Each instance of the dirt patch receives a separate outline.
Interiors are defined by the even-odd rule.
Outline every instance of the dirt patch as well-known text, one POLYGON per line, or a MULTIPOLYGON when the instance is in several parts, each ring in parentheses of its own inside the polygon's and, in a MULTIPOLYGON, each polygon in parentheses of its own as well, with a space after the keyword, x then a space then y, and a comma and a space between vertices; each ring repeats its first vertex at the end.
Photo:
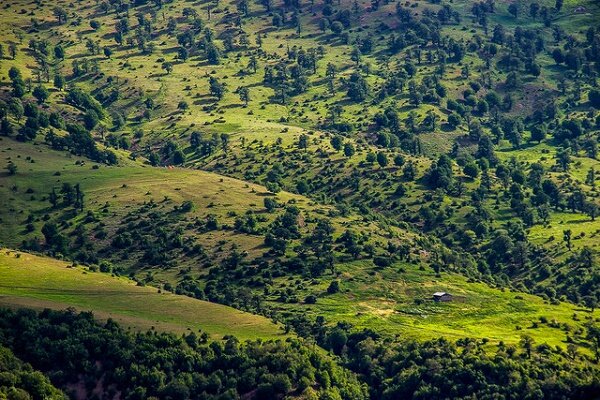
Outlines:
POLYGON ((372 302, 360 302, 359 305, 365 309, 364 313, 365 312, 381 317, 387 317, 395 313, 395 308, 396 303, 392 301, 386 300, 377 300, 372 302))

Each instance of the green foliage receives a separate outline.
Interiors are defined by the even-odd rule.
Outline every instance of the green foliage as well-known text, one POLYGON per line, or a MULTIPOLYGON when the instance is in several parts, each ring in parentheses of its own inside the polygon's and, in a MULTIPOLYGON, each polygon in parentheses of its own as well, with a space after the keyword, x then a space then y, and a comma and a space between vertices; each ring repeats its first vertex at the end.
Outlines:
MULTIPOLYGON (((0 314, 2 336, 21 357, 54 377, 58 386, 66 387, 72 376, 90 382, 98 383, 101 375, 104 387, 116 385, 126 398, 142 394, 162 398, 197 398, 216 399, 225 396, 243 396, 257 389, 267 396, 283 396, 293 391, 301 380, 305 379, 320 392, 325 390, 322 376, 335 377, 328 383, 346 399, 353 400, 367 399, 366 388, 359 383, 354 375, 344 370, 320 353, 307 347, 297 340, 241 342, 229 335, 224 342, 199 343, 195 332, 181 337, 153 332, 135 333, 128 332, 111 320, 102 325, 98 324, 91 313, 60 312, 46 311, 39 314, 28 311, 15 312, 2 310, 0 314), (60 342, 61 346, 48 346, 49 341, 60 342), (86 368, 90 363, 97 366, 95 371, 86 368)), ((43 398, 59 398, 44 379, 45 391, 55 396, 43 398)))

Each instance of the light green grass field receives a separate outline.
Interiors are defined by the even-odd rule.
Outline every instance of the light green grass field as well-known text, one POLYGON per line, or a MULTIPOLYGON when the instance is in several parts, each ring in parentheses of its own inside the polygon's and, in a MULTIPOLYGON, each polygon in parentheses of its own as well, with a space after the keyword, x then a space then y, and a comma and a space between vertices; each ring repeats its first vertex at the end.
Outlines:
MULTIPOLYGON (((436 338, 442 336, 452 339, 467 337, 482 339, 487 337, 492 345, 502 341, 506 343, 517 343, 523 335, 531 335, 537 343, 547 343, 553 346, 566 347, 567 331, 540 322, 540 317, 544 317, 550 322, 570 325, 570 335, 591 316, 590 311, 565 303, 553 305, 536 296, 492 288, 482 283, 470 282, 463 276, 453 273, 443 273, 439 279, 431 269, 420 270, 416 265, 404 264, 379 270, 366 260, 353 263, 338 265, 342 292, 332 295, 326 293, 328 281, 313 286, 309 285, 301 292, 305 295, 312 294, 319 296, 315 305, 300 304, 283 304, 273 301, 273 305, 283 310, 300 310, 310 315, 324 315, 328 322, 347 321, 359 328, 369 328, 381 333, 419 340, 436 338), (453 302, 437 303, 432 300, 432 293, 445 290, 454 296, 453 302), (405 272, 399 271, 400 266, 405 272)), ((293 286, 292 281, 282 283, 293 286)))
POLYGON ((112 318, 127 326, 137 329, 144 330, 153 327, 158 330, 179 333, 202 330, 218 340, 225 335, 234 335, 241 339, 272 338, 284 337, 281 329, 266 318, 239 311, 229 307, 169 293, 159 293, 156 288, 137 286, 129 279, 113 277, 107 274, 91 272, 79 267, 72 267, 69 263, 2 248, 0 252, 0 306, 61 309, 72 307, 82 311, 92 311, 99 319, 112 318))

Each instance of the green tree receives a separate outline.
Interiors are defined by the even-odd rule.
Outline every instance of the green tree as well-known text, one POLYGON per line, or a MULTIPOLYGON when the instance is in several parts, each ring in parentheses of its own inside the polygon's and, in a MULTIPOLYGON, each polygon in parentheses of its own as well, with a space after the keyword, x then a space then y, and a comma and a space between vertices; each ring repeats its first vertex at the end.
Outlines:
POLYGON ((173 68, 173 64, 169 62, 163 62, 162 65, 162 69, 165 70, 166 73, 169 74, 172 72, 173 68))
POLYGON ((377 155, 377 161, 381 168, 387 167, 386 166, 390 163, 386 154, 382 152, 378 152, 377 155))
POLYGON ((520 343, 521 347, 525 350, 528 358, 531 358, 531 354, 533 347, 534 343, 535 343, 533 338, 529 335, 525 335, 521 337, 520 343))
POLYGON ((244 102, 244 106, 247 107, 250 100, 250 92, 248 87, 239 87, 237 90, 238 95, 241 101, 244 102))
POLYGON ((347 142, 347 143, 344 144, 344 155, 347 157, 352 157, 355 153, 355 149, 352 143, 347 142))
POLYGON ((11 176, 16 174, 18 169, 16 163, 15 165, 12 161, 10 162, 9 162, 6 168, 8 170, 8 174, 11 176))
POLYGON ((32 93, 33 95, 37 100, 39 104, 43 104, 48 98, 49 96, 49 92, 44 86, 40 85, 39 85, 34 88, 32 93))
POLYGON ((572 247, 572 242, 571 244, 572 238, 572 231, 569 229, 565 230, 563 230, 563 240, 566 244, 569 251, 571 251, 572 247))

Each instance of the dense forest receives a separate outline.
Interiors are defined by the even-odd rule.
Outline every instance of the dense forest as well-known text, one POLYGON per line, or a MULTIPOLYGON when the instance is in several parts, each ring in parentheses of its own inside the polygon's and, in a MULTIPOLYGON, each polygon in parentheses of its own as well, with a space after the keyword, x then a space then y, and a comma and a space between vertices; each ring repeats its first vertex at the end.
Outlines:
POLYGON ((598 154, 600 127, 600 7, 596 1, 332 0, 77 0, 8 0, 0 11, 0 154, 0 286, 0 317, 0 386, 0 398, 205 399, 320 398, 324 399, 473 398, 593 398, 600 393, 600 300, 598 154), (224 321, 240 319, 225 337, 200 310, 209 303, 220 303, 224 321), (143 295, 166 308, 148 313, 143 295), (119 307, 109 304, 126 293, 132 298, 119 307), (195 307, 170 304, 179 296, 195 307))
MULTIPOLYGON (((88 397, 142 399, 147 398, 181 399, 195 398, 210 399, 236 399, 250 395, 258 399, 281 398, 289 394, 308 399, 368 399, 366 385, 323 355, 296 340, 240 342, 232 336, 221 342, 210 342, 193 332, 180 337, 155 332, 131 333, 110 320, 103 325, 98 324, 90 313, 44 311, 39 314, 31 311, 5 311, 1 313, 0 331, 6 343, 18 355, 46 373, 65 391, 83 391, 88 397)), ((375 342, 379 338, 373 331, 347 334, 339 327, 326 334, 327 346, 364 379, 373 398, 391 399, 406 398, 498 398, 593 398, 600 389, 600 382, 597 371, 573 363, 580 355, 571 348, 566 351, 536 344, 530 339, 524 339, 520 347, 500 345, 491 355, 481 342, 466 339, 453 343, 443 339, 423 343, 409 342, 396 346, 375 342)), ((48 398, 49 389, 41 387, 48 392, 34 393, 33 398, 48 398)))

